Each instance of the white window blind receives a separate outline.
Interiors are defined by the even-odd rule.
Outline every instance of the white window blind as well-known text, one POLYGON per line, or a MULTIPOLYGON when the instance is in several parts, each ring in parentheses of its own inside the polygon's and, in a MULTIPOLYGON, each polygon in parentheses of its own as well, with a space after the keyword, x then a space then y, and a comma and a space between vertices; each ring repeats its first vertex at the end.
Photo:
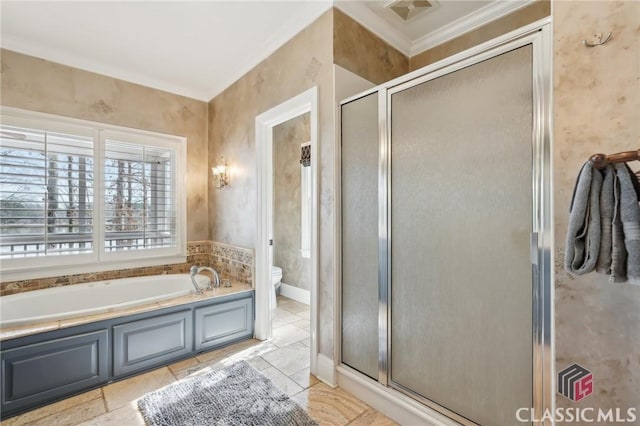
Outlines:
POLYGON ((2 280, 11 280, 182 262, 186 261, 186 192, 184 184, 186 153, 186 139, 178 137, 4 107, 0 107, 0 255, 2 280))
POLYGON ((175 164, 175 153, 171 149, 130 143, 107 139, 105 145, 104 193, 105 217, 104 229, 105 233, 105 248, 108 252, 171 247, 176 247, 175 168, 171 165, 175 164))
POLYGON ((0 125, 0 258, 11 258, 88 253, 93 252, 93 138, 85 136, 45 130, 4 125, 0 125))

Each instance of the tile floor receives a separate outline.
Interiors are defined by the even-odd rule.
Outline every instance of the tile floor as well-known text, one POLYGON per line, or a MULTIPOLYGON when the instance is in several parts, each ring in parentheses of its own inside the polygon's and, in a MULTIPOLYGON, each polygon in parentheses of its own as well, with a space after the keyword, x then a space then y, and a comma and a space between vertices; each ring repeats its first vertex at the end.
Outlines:
POLYGON ((273 339, 263 342, 256 340, 247 341, 214 351, 200 354, 191 358, 42 407, 3 421, 1 425, 54 425, 58 426, 75 425, 112 425, 125 426, 145 425, 136 405, 136 400, 149 392, 173 383, 183 378, 206 373, 240 360, 246 360, 292 398, 322 425, 361 425, 384 426, 397 424, 391 420, 348 393, 340 389, 333 389, 309 374, 309 307, 279 295, 277 310, 273 320, 273 339))

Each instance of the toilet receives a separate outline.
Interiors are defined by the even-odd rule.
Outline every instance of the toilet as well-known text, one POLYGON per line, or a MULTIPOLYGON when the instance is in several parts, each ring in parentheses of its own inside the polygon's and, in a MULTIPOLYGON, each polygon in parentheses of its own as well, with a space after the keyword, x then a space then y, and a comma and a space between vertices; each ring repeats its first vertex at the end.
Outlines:
POLYGON ((271 294, 271 308, 274 309, 277 307, 277 303, 276 294, 280 287, 282 278, 282 269, 277 266, 272 266, 272 284, 273 290, 271 294))

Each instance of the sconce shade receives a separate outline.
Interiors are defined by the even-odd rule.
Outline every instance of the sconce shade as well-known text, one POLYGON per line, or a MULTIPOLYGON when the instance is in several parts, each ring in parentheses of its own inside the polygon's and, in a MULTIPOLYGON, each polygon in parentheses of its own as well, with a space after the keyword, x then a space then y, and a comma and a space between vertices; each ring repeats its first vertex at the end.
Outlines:
POLYGON ((219 162, 218 166, 212 167, 212 172, 214 176, 215 180, 215 185, 217 189, 221 189, 229 185, 229 178, 227 174, 227 166, 223 156, 221 156, 219 162))

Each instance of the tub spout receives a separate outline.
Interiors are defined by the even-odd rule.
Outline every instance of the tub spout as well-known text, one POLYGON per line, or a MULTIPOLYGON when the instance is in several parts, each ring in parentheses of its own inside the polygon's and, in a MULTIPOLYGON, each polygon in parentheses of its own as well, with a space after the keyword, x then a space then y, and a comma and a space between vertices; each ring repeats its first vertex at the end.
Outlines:
POLYGON ((192 266, 190 269, 191 279, 193 284, 196 289, 196 294, 202 294, 203 291, 197 283, 195 276, 204 270, 209 271, 212 275, 213 280, 211 282, 209 286, 204 289, 210 289, 213 287, 220 287, 220 280, 219 275, 216 270, 212 268, 204 266, 200 267, 196 266, 192 266))

